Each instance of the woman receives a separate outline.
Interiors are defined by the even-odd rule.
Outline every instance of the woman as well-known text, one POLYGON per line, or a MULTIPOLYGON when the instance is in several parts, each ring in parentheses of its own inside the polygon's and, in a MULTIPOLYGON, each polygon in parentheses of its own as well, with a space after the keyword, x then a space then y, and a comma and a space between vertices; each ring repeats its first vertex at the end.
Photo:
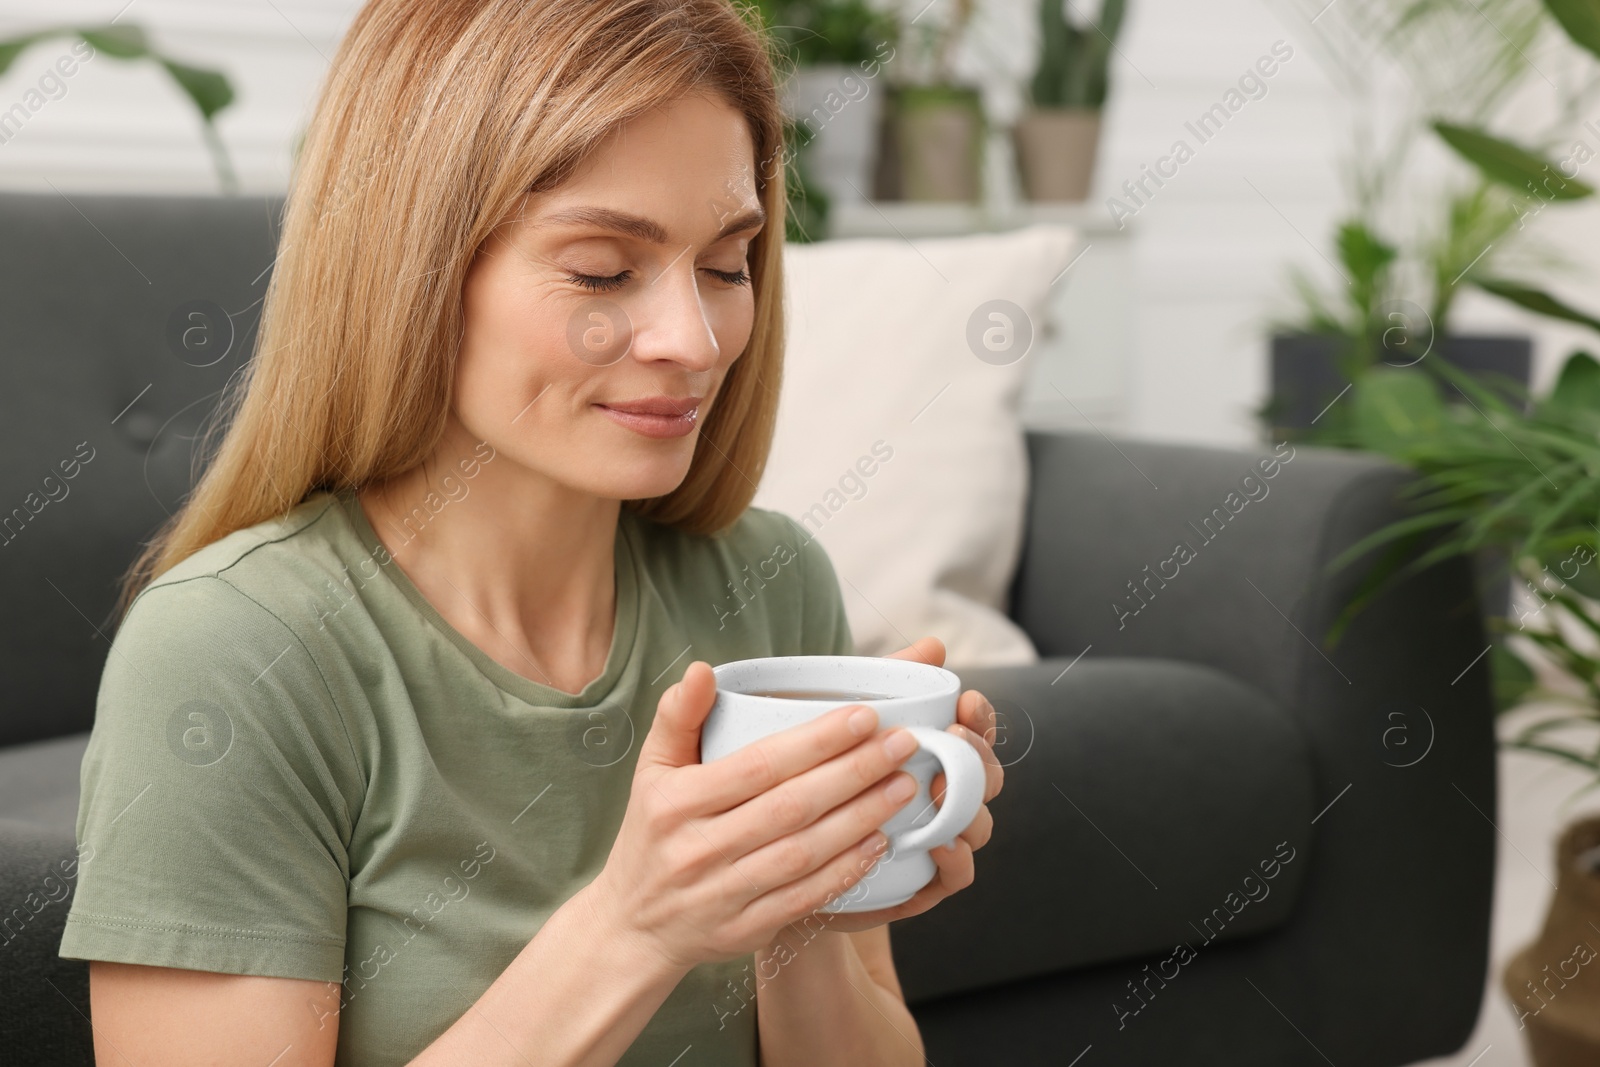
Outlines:
MULTIPOLYGON (((256 354, 222 442, 192 496, 131 573, 84 766, 79 841, 87 849, 61 955, 89 960, 98 1062, 182 1064, 652 1064, 921 1064, 921 1039, 899 992, 885 923, 923 911, 967 884, 991 823, 986 807, 952 848, 935 851, 940 876, 906 904, 867 914, 812 914, 869 871, 881 824, 904 804, 904 730, 878 731, 872 711, 849 705, 709 766, 698 763, 699 729, 715 698, 710 664, 757 655, 853 653, 833 568, 792 519, 749 505, 769 447, 781 374, 782 147, 772 68, 761 37, 723 0, 372 0, 344 39, 301 151, 256 354), (731 623, 717 606, 752 564, 779 555, 783 564, 731 623)), ((991 765, 988 800, 1000 789, 989 702, 966 691, 954 726, 991 765)), ((943 645, 928 637, 898 655, 942 663, 943 645)))

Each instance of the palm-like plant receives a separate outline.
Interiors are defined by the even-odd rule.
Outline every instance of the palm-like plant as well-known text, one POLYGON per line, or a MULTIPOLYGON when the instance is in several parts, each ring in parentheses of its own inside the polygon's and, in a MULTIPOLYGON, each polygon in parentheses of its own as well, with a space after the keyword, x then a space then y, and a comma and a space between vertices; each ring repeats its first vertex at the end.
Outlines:
MULTIPOLYGON (((1538 68, 1533 58, 1557 46, 1571 50, 1565 35, 1590 52, 1600 51, 1600 8, 1591 0, 1341 0, 1308 38, 1328 56, 1330 73, 1361 101, 1383 91, 1373 70, 1374 57, 1385 56, 1411 89, 1400 121, 1384 136, 1363 125, 1358 148, 1343 170, 1355 204, 1336 234, 1338 280, 1322 286, 1302 271, 1290 272, 1298 304, 1294 315, 1272 323, 1278 331, 1334 337, 1342 376, 1353 383, 1370 369, 1412 364, 1450 332, 1451 317, 1461 291, 1472 288, 1539 313, 1587 323, 1590 319, 1552 297, 1530 278, 1560 260, 1527 240, 1525 222, 1548 204, 1582 202, 1596 190, 1547 157, 1547 145, 1572 142, 1565 136, 1600 92, 1600 74, 1583 68, 1555 92, 1560 104, 1548 128, 1533 134, 1541 143, 1531 149, 1493 135, 1478 124, 1489 123, 1538 68), (1430 133, 1472 168, 1473 182, 1442 192, 1428 233, 1404 234, 1399 218, 1415 213, 1402 200, 1418 184, 1406 174, 1413 147, 1430 133)), ((1350 443, 1349 411, 1340 407, 1301 436, 1320 444, 1350 443)), ((1270 420, 1273 406, 1266 404, 1256 414, 1270 420)))
MULTIPOLYGON (((1586 789, 1600 788, 1600 363, 1585 351, 1570 354, 1549 394, 1534 403, 1516 383, 1481 381, 1438 359, 1423 359, 1449 305, 1439 302, 1415 367, 1372 366, 1354 382, 1349 411, 1335 426, 1333 443, 1382 453, 1419 472, 1406 493, 1417 512, 1362 540, 1329 564, 1335 570, 1379 547, 1387 549, 1327 636, 1335 642, 1353 615, 1389 582, 1453 555, 1497 552, 1538 601, 1537 610, 1488 622, 1499 635, 1520 634, 1565 683, 1545 688, 1504 640, 1492 646, 1497 705, 1504 711, 1536 697, 1553 707, 1504 743, 1581 766, 1595 776, 1586 789), (1453 384, 1468 403, 1445 403, 1438 385, 1453 384)), ((1453 122, 1435 112, 1430 128, 1479 174, 1481 196, 1513 194, 1524 208, 1590 199, 1595 190, 1535 147, 1500 138, 1478 126, 1453 122)), ((1468 284, 1533 312, 1600 330, 1600 318, 1571 306, 1535 284, 1483 269, 1482 258, 1497 232, 1508 233, 1505 215, 1487 216, 1476 236, 1472 226, 1455 227, 1468 237, 1438 262, 1478 255, 1452 284, 1468 284)), ((1553 22, 1571 43, 1600 58, 1600 5, 1591 0, 1493 0, 1518 17, 1514 36, 1531 44, 1537 18, 1553 22)), ((1517 64, 1500 52, 1502 63, 1490 72, 1491 101, 1513 82, 1517 64)), ((1419 19, 1458 0, 1403 0, 1398 7, 1419 19)), ((1568 113, 1592 96, 1597 81, 1591 69, 1578 89, 1563 95, 1568 113)), ((1383 8, 1384 0, 1360 0, 1356 8, 1383 8)), ((1402 34, 1409 47, 1430 47, 1402 34)), ((1473 205, 1460 201, 1466 219, 1473 205)))
POLYGON ((1330 634, 1333 641, 1360 607, 1391 582, 1451 556, 1499 548, 1540 605, 1515 619, 1490 619, 1494 631, 1525 636, 1572 685, 1565 689, 1534 685, 1530 669, 1499 641, 1493 662, 1498 706, 1503 712, 1533 697, 1572 709, 1549 711, 1504 743, 1509 747, 1538 752, 1581 766, 1596 777, 1586 789, 1600 786, 1600 597, 1600 413, 1600 362, 1582 350, 1569 356, 1552 391, 1525 412, 1505 401, 1503 393, 1441 361, 1425 361, 1416 368, 1375 370, 1356 384, 1353 396, 1352 442, 1414 468, 1421 475, 1405 491, 1416 512, 1361 540, 1329 564, 1337 570, 1378 547, 1389 546, 1330 634), (1440 379, 1453 383, 1467 396, 1468 404, 1446 404, 1436 384, 1440 379), (1576 725, 1594 736, 1583 746, 1555 735, 1576 725), (1415 548, 1432 539, 1425 552, 1415 548))

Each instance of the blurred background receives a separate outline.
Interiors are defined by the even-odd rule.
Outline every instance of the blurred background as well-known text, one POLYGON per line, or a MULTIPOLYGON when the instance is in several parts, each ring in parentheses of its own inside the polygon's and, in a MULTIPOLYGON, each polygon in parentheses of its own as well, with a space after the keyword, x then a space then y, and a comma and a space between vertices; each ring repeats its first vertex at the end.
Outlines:
MULTIPOLYGON (((983 229, 1015 209, 1081 226, 1089 246, 1071 272, 1082 299, 1064 329, 1082 338, 1057 381, 1075 404, 1042 401, 1029 419, 1165 439, 1238 445, 1263 436, 1257 410, 1272 397, 1271 334, 1312 320, 1293 278, 1301 271, 1336 305, 1343 266, 1336 236, 1341 222, 1364 217, 1417 276, 1390 294, 1414 320, 1432 307, 1428 243, 1448 238, 1450 205, 1474 187, 1478 173, 1427 126, 1434 119, 1494 128, 1567 158, 1578 141, 1600 150, 1600 133, 1584 128, 1599 60, 1570 42, 1536 1, 1317 0, 1131 0, 1102 12, 1096 0, 1064 4, 1054 36, 1033 0, 927 0, 878 6, 768 1, 801 69, 792 90, 804 171, 825 208, 800 213, 813 237, 983 229), (1024 170, 1031 136, 1038 176, 1030 190, 1024 170), (960 123, 972 95, 972 129, 960 123)), ((286 189, 295 137, 357 0, 136 0, 131 4, 55 0, 0 7, 0 34, 7 38, 53 24, 141 29, 162 58, 224 73, 233 98, 213 118, 235 189, 254 194, 286 189)), ((218 192, 227 177, 180 81, 156 61, 119 61, 111 51, 29 99, 72 42, 64 37, 25 51, 0 80, 0 189, 218 192)), ((1531 278, 1577 304, 1594 272, 1600 212, 1582 205, 1544 212, 1529 207, 1500 242, 1511 257, 1566 257, 1531 278)), ((1528 338, 1534 386, 1546 384, 1585 328, 1534 315, 1474 288, 1466 278, 1449 311, 1448 330, 1528 338)))
MULTIPOLYGON (((1600 11, 1594 4, 1503 0, 929 0, 862 3, 765 0, 752 8, 780 37, 791 69, 785 83, 797 173, 789 238, 803 244, 856 237, 929 237, 1009 230, 1040 220, 1072 227, 1079 238, 1021 398, 1026 425, 1204 445, 1255 446, 1285 439, 1400 454, 1401 422, 1426 423, 1437 411, 1389 371, 1415 367, 1429 354, 1475 375, 1517 410, 1552 388, 1574 350, 1594 345, 1600 215, 1590 184, 1600 172, 1600 11)), ((358 0, 12 0, 0 6, 0 191, 256 195, 286 192, 297 138, 358 0)), ((1498 976, 1515 950, 1536 934, 1554 888, 1553 837, 1573 816, 1572 791, 1596 777, 1595 756, 1553 759, 1525 744, 1502 753, 1492 971, 1477 1032, 1450 1063, 1488 1066, 1530 1063, 1498 976)), ((1542 712, 1519 697, 1537 679, 1593 697, 1593 660, 1538 656, 1525 641, 1518 658, 1495 651, 1508 742, 1542 712)), ((1539 606, 1532 590, 1490 585, 1507 616, 1539 606)))

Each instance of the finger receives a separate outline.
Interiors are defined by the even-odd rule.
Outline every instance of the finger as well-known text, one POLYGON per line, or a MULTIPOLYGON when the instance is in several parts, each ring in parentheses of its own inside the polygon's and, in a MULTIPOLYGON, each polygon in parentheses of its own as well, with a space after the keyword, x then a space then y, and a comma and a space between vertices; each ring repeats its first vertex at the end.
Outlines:
POLYGON ((987 844, 991 838, 994 822, 988 806, 984 805, 980 808, 978 813, 970 824, 958 835, 960 839, 965 841, 974 852, 987 844))
POLYGON ((696 660, 687 667, 681 680, 668 689, 661 697, 650 729, 640 747, 639 760, 641 764, 681 767, 699 763, 701 728, 714 703, 716 690, 712 667, 704 661, 696 660))
POLYGON ((917 661, 942 667, 945 661, 946 649, 942 641, 938 638, 929 636, 920 638, 907 648, 883 657, 917 661))
POLYGON ((973 731, 959 724, 954 724, 945 731, 964 738, 978 752, 985 769, 985 786, 983 800, 986 804, 995 798, 1003 788, 1004 770, 988 741, 973 731))
POLYGON ((787 925, 819 910, 833 898, 843 895, 870 873, 874 864, 884 853, 886 841, 881 833, 874 830, 871 836, 853 844, 808 875, 772 889, 751 899, 742 913, 742 918, 755 929, 770 929, 787 925))
MULTIPOLYGON (((946 729, 946 733, 956 734, 976 749, 984 764, 984 804, 1000 795, 1000 790, 1005 783, 1005 772, 989 743, 963 726, 953 725, 946 729)), ((943 771, 934 771, 933 779, 928 786, 933 792, 934 800, 943 802, 946 783, 943 771)))
MULTIPOLYGON (((877 710, 861 704, 842 705, 812 719, 757 740, 705 765, 683 785, 685 803, 702 812, 725 812, 862 743, 878 726, 877 710), (856 717, 857 712, 865 710, 866 716, 856 717)), ((828 807, 843 801, 863 786, 835 798, 828 807)), ((890 768, 886 767, 875 777, 882 777, 890 768)))
POLYGON ((971 850, 962 838, 957 838, 952 847, 942 847, 929 850, 936 863, 936 876, 908 900, 890 907, 866 912, 840 913, 833 921, 833 929, 847 931, 861 930, 911 917, 925 912, 953 893, 971 883, 975 876, 975 867, 971 850))
POLYGON ((929 910, 954 892, 945 881, 943 870, 939 854, 952 855, 944 849, 934 849, 929 853, 936 858, 936 873, 933 879, 923 887, 910 899, 898 905, 876 911, 844 914, 841 919, 855 920, 848 925, 852 930, 913 917, 929 910))
MULTIPOLYGON (((780 836, 752 849, 737 862, 740 870, 760 887, 772 888, 802 879, 877 830, 914 797, 915 781, 910 774, 897 771, 850 802, 840 805, 798 831, 780 836)), ((753 832, 765 835, 771 831, 758 822, 752 822, 753 832)))
MULTIPOLYGON (((899 769, 918 750, 914 735, 902 728, 894 728, 860 742, 848 751, 795 775, 728 812, 728 839, 717 842, 731 855, 743 855, 818 825, 820 834, 799 838, 816 853, 818 863, 881 824, 915 795, 915 778, 899 769), (897 781, 912 786, 912 793, 881 809, 871 800, 897 781)), ((796 869, 787 881, 805 872, 796 869)))
POLYGON ((972 847, 959 835, 949 846, 932 849, 929 854, 935 861, 938 871, 935 880, 942 885, 946 896, 972 885, 975 877, 975 866, 972 847))
POLYGON ((973 689, 963 694, 963 702, 958 705, 957 722, 982 739, 985 744, 978 749, 988 763, 1000 764, 993 747, 999 742, 997 713, 992 704, 984 695, 973 689))
POLYGON ((976 690, 966 690, 958 702, 957 721, 993 745, 997 734, 997 716, 992 704, 982 693, 976 690))

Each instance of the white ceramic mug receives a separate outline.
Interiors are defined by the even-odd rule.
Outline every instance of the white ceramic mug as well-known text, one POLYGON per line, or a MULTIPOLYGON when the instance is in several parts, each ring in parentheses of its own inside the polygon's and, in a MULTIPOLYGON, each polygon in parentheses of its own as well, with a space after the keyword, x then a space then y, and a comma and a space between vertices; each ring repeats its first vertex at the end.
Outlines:
POLYGON ((955 722, 961 679, 951 671, 923 663, 898 659, 848 656, 789 656, 740 660, 713 667, 718 695, 701 732, 701 757, 703 764, 725 756, 754 741, 815 718, 839 706, 861 704, 877 709, 880 732, 896 726, 907 728, 920 746, 901 766, 916 779, 917 794, 880 827, 889 839, 888 847, 860 881, 840 892, 820 909, 832 913, 869 911, 901 904, 934 879, 938 869, 928 850, 951 843, 974 819, 983 802, 986 776, 982 758, 969 742, 945 731, 955 722), (800 699, 751 695, 770 690, 827 690, 869 695, 832 699, 800 699), (947 780, 942 806, 935 807, 931 792, 932 777, 942 769, 947 780))

